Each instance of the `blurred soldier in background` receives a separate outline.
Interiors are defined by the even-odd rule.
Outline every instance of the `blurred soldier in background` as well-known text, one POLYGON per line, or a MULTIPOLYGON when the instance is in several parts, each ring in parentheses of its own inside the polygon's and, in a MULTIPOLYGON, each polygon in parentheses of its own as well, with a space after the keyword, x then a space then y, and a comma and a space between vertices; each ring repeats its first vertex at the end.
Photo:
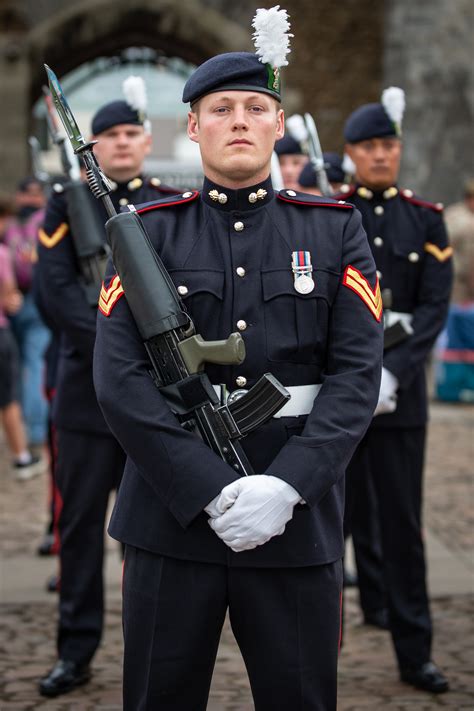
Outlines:
MULTIPOLYGON (((364 105, 350 115, 345 126, 346 151, 356 166, 356 183, 338 196, 350 201, 360 210, 377 267, 384 300, 385 352, 379 400, 372 424, 357 450, 347 471, 347 516, 351 516, 352 532, 357 563, 361 605, 365 614, 371 613, 369 605, 381 592, 371 588, 370 566, 366 564, 359 542, 372 522, 372 512, 365 497, 370 481, 375 489, 383 558, 381 586, 387 596, 388 620, 402 680, 424 690, 439 693, 448 690, 448 682, 430 658, 432 629, 426 583, 425 561, 421 521, 422 479, 427 413, 425 366, 427 358, 446 318, 452 277, 451 254, 440 205, 430 203, 397 186, 402 147, 400 138, 404 101, 403 91, 393 87, 383 92, 382 103, 364 105)), ((379 598, 379 607, 386 602, 379 598)))
MULTIPOLYGON (((337 153, 331 152, 323 152, 324 164, 324 168, 326 172, 327 178, 331 187, 335 193, 339 192, 345 178, 345 174, 342 168, 342 159, 337 153)), ((299 190, 312 194, 319 195, 320 191, 318 188, 316 172, 311 162, 307 162, 303 168, 298 179, 299 190)))
MULTIPOLYGON (((100 642, 103 623, 103 568, 104 525, 109 494, 120 482, 125 459, 124 453, 109 431, 98 406, 92 380, 92 359, 95 336, 97 303, 101 284, 100 278, 91 279, 91 274, 98 275, 106 251, 104 246, 96 256, 86 260, 81 257, 83 244, 91 236, 79 233, 83 212, 89 210, 100 234, 99 242, 105 243, 105 209, 86 189, 86 200, 77 204, 81 191, 72 192, 73 183, 68 187, 57 186, 49 202, 43 228, 40 232, 39 265, 40 290, 43 306, 61 334, 61 346, 52 419, 57 429, 58 456, 56 476, 63 506, 59 520, 61 574, 57 646, 58 660, 51 672, 40 681, 40 693, 46 696, 57 696, 90 679, 89 664, 100 642)), ((94 149, 104 172, 113 182, 112 201, 117 209, 131 202, 148 201, 174 192, 160 185, 158 178, 148 178, 143 175, 143 163, 151 148, 151 136, 147 125, 141 80, 137 78, 131 89, 129 77, 127 99, 111 102, 98 110, 92 121, 92 133, 98 142, 94 149)))
POLYGON ((282 139, 276 141, 275 146, 275 151, 278 157, 284 185, 285 189, 297 190, 301 190, 298 180, 302 170, 308 161, 308 156, 301 143, 294 138, 287 132, 282 139))

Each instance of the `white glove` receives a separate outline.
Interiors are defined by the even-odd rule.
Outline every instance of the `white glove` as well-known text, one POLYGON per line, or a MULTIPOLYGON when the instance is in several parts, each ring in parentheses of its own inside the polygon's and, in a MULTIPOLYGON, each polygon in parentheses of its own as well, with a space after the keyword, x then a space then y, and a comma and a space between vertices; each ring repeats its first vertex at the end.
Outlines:
POLYGON ((208 523, 218 536, 235 552, 252 549, 265 543, 273 537, 284 532, 286 524, 292 517, 295 504, 301 501, 300 494, 288 483, 277 477, 266 475, 253 475, 240 478, 225 487, 215 503, 214 510, 224 512, 219 517, 210 519, 208 523))
POLYGON ((383 367, 378 402, 374 412, 374 416, 381 414, 391 413, 395 411, 397 406, 397 398, 398 380, 390 371, 383 367))
POLYGON ((233 501, 228 504, 228 506, 223 506, 223 500, 221 500, 222 493, 224 488, 204 509, 204 510, 212 519, 217 518, 220 516, 232 505, 233 501))

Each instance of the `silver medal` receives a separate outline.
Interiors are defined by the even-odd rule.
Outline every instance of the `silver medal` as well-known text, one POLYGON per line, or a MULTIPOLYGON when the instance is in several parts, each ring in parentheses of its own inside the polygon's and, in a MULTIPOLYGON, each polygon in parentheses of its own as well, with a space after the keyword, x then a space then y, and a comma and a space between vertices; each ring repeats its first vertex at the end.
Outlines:
POLYGON ((294 286, 296 291, 301 294, 306 294, 310 293, 314 290, 315 286, 314 280, 309 276, 305 274, 301 274, 295 278, 294 286))

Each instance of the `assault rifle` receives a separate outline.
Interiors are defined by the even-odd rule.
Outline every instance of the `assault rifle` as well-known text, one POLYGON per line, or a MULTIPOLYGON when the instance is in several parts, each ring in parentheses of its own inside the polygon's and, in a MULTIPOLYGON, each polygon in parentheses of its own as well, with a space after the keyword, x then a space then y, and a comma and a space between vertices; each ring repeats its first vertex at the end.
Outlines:
POLYGON ((51 93, 47 88, 43 87, 44 98, 47 109, 47 121, 50 134, 53 142, 60 150, 62 167, 67 180, 64 187, 68 210, 68 218, 81 277, 80 281, 90 307, 97 307, 99 294, 110 252, 110 248, 104 240, 104 225, 97 206, 91 196, 88 186, 81 178, 80 162, 72 147, 71 143, 59 131, 55 115, 51 93))
POLYGON ((195 432, 228 464, 241 476, 254 473, 238 440, 267 421, 289 400, 290 395, 272 375, 266 374, 244 395, 230 403, 220 403, 212 385, 204 371, 204 363, 241 364, 245 357, 245 346, 240 334, 233 332, 226 341, 205 342, 195 331, 194 325, 169 275, 149 239, 142 222, 136 212, 117 214, 109 197, 110 185, 102 171, 92 150, 94 142, 86 143, 79 129, 54 72, 46 66, 54 103, 76 154, 81 155, 86 166, 86 174, 94 196, 101 199, 109 216, 106 226, 107 239, 111 247, 114 264, 121 281, 127 301, 147 351, 152 368, 151 374, 156 385, 184 426, 195 432))

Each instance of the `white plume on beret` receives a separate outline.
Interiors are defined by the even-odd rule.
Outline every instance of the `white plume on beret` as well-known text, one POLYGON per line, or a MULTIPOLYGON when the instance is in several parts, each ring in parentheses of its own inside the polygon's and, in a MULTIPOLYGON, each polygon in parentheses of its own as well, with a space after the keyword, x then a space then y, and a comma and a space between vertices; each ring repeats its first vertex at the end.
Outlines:
POLYGON ((301 143, 308 139, 308 131, 306 125, 302 116, 298 114, 294 114, 287 119, 285 123, 287 129, 292 138, 301 143))
POLYGON ((148 102, 147 97, 146 84, 142 77, 133 75, 131 75, 124 80, 122 84, 122 88, 125 99, 131 108, 136 110, 143 123, 144 128, 147 133, 151 133, 151 122, 146 118, 148 102))
POLYGON ((145 83, 142 77, 132 75, 123 80, 122 88, 126 101, 132 108, 141 113, 146 114, 147 106, 147 96, 145 83))
POLYGON ((387 114, 397 127, 401 129, 401 125, 405 108, 405 92, 400 87, 390 87, 382 91, 381 102, 387 114))
POLYGON ((342 165, 342 169, 345 174, 355 175, 356 171, 356 167, 354 163, 350 157, 347 153, 344 153, 343 158, 342 165))
POLYGON ((288 14, 286 10, 282 9, 278 5, 268 9, 257 9, 256 13, 251 24, 255 30, 253 34, 253 38, 256 49, 256 53, 262 63, 268 64, 275 69, 281 67, 289 65, 286 56, 291 51, 290 46, 290 37, 294 36, 288 33, 290 26, 288 19, 288 14))

